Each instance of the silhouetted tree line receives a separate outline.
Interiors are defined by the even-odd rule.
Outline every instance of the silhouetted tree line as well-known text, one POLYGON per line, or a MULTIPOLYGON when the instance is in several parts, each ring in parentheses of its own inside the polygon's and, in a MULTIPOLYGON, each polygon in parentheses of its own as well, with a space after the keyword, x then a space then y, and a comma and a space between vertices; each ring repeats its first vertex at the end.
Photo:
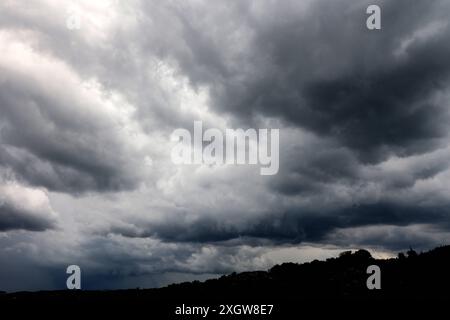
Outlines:
POLYGON ((342 252, 338 257, 321 261, 315 260, 304 264, 288 263, 277 265, 266 271, 235 273, 202 282, 197 281, 171 285, 157 289, 140 289, 109 291, 60 291, 29 293, 25 292, 0 295, 0 305, 4 304, 17 306, 31 304, 37 305, 68 306, 73 309, 77 307, 106 305, 108 310, 120 306, 128 308, 141 307, 164 315, 167 319, 175 306, 181 304, 268 303, 278 305, 277 312, 294 312, 298 309, 318 308, 318 312, 325 312, 351 305, 353 309, 357 306, 365 306, 376 312, 382 302, 392 303, 410 312, 430 301, 450 301, 450 246, 442 246, 427 252, 418 253, 411 249, 405 253, 399 253, 398 257, 390 259, 374 259, 367 250, 349 251, 342 252), (368 265, 378 265, 381 269, 381 290, 367 290, 366 281, 369 276, 366 272, 368 265))

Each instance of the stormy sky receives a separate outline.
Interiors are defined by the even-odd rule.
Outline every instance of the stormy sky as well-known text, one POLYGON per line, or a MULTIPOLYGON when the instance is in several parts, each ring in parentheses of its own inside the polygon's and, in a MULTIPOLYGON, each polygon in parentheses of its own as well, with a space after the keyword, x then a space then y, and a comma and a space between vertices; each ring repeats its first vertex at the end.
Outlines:
POLYGON ((265 269, 284 261, 300 262, 331 257, 345 249, 368 248, 378 257, 388 257, 411 247, 421 251, 450 242, 450 23, 450 4, 447 0, 425 1, 286 0, 172 1, 4 0, 0 2, 0 291, 64 289, 67 265, 78 264, 82 271, 82 288, 90 289, 162 286, 174 282, 212 277, 231 272, 265 269), (171 160, 171 133, 178 128, 192 129, 195 120, 210 128, 280 128, 280 167, 277 175, 262 176, 254 165, 175 165, 171 160), (366 29, 366 9, 371 3, 381 6, 381 30, 366 29))

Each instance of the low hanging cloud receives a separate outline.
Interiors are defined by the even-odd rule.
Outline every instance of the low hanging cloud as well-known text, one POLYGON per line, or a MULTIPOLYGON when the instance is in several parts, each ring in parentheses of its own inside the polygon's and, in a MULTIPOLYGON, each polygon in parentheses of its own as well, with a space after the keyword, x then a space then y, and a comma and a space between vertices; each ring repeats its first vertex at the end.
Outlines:
POLYGON ((2 108, 0 147, 0 163, 4 168, 12 170, 18 178, 37 186, 43 186, 51 190, 73 192, 132 189, 139 183, 139 175, 135 172, 144 164, 135 145, 124 140, 128 134, 122 128, 127 126, 139 131, 129 118, 133 110, 122 98, 109 92, 109 97, 103 92, 101 86, 92 81, 81 79, 65 62, 46 55, 37 53, 28 43, 16 40, 13 32, 0 32, 0 47, 3 53, 0 63, 1 74, 0 101, 2 108), (121 111, 116 110, 120 104, 121 111), (52 75, 50 81, 47 75, 52 75))
POLYGON ((0 185, 0 231, 16 230, 43 231, 50 229, 54 229, 57 225, 58 215, 51 207, 47 193, 40 189, 35 189, 19 185, 16 183, 6 183, 0 185))
POLYGON ((171 7, 162 12, 181 26, 170 34, 171 42, 157 42, 167 46, 161 52, 176 61, 182 70, 194 84, 207 86, 211 89, 214 110, 234 117, 238 123, 252 124, 256 117, 277 117, 292 125, 306 129, 320 136, 333 137, 340 145, 352 148, 362 162, 377 163, 394 154, 402 156, 433 150, 448 133, 448 110, 445 100, 440 100, 439 95, 448 89, 450 66, 447 58, 450 52, 450 28, 447 21, 448 4, 439 0, 431 6, 425 1, 419 1, 412 7, 408 1, 376 1, 383 9, 383 28, 390 31, 371 32, 364 27, 366 3, 340 0, 331 4, 327 1, 304 2, 288 1, 282 5, 267 1, 255 3, 232 2, 219 14, 215 4, 204 3, 194 6, 189 4, 171 7), (216 18, 227 32, 221 32, 215 28, 208 28, 211 15, 216 18))
MULTIPOLYGON (((31 5, 5 0, 0 5, 0 169, 1 176, 0 255, 9 261, 9 269, 0 267, 0 280, 21 264, 24 273, 36 267, 46 275, 48 287, 57 287, 53 274, 66 265, 77 263, 89 269, 91 288, 133 285, 145 277, 152 286, 163 283, 167 273, 174 273, 173 280, 268 267, 280 260, 280 251, 296 257, 326 257, 336 250, 361 246, 375 248, 388 256, 411 246, 424 249, 444 243, 449 233, 450 138, 449 134, 450 62, 449 1, 342 1, 190 1, 178 2, 144 1, 62 1, 38 0, 31 5), (210 128, 280 128, 280 167, 277 175, 262 178, 253 166, 175 166, 170 159, 170 134, 177 128, 191 129, 197 119, 210 128), (378 4, 382 11, 382 30, 371 31, 366 28, 367 5, 378 4), (80 29, 68 27, 68 19, 79 13, 80 29)), ((8 279, 8 288, 24 288, 24 283, 15 285, 8 279)))

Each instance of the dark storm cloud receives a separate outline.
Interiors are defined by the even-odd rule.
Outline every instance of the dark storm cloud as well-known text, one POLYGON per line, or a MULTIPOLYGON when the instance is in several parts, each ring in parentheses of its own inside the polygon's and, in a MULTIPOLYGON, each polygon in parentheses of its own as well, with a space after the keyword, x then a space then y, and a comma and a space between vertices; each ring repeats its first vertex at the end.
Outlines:
POLYGON ((362 191, 371 183, 382 185, 382 194, 396 194, 414 187, 417 182, 430 180, 447 171, 450 165, 447 149, 437 149, 433 152, 427 154, 410 157, 395 157, 396 164, 389 164, 389 161, 378 164, 362 164, 351 148, 336 144, 335 139, 327 140, 314 139, 303 144, 299 145, 287 138, 281 145, 280 173, 273 177, 269 186, 271 190, 284 195, 293 196, 311 197, 318 193, 329 194, 329 188, 336 186, 345 187, 355 193, 362 191))
MULTIPOLYGON (((377 246, 389 250, 439 245, 450 235, 448 186, 449 182, 448 116, 450 36, 449 1, 358 1, 348 0, 324 1, 201 1, 183 2, 140 1, 111 6, 117 18, 104 21, 103 11, 93 2, 80 3, 84 20, 80 30, 66 29, 65 3, 41 0, 42 9, 30 9, 17 2, 1 3, 0 26, 0 172, 22 187, 16 190, 9 185, 2 190, 7 196, 0 209, 0 257, 10 262, 0 268, 1 282, 18 265, 28 264, 15 277, 39 265, 55 288, 64 287, 65 265, 81 264, 90 288, 126 286, 133 282, 120 283, 121 279, 152 275, 148 286, 158 285, 162 273, 209 274, 254 269, 264 252, 302 243, 343 246, 377 246), (271 178, 254 175, 251 167, 175 167, 169 158, 168 136, 175 127, 192 128, 193 120, 204 120, 205 127, 280 128, 280 172, 271 178), (369 4, 380 4, 382 11, 382 31, 366 30, 366 9, 369 4), (152 176, 142 166, 147 150, 155 153, 152 176), (125 135, 122 126, 138 131, 138 135, 125 135), (61 216, 60 221, 50 205, 50 200, 61 216)), ((24 288, 23 283, 8 280, 7 288, 24 288)))
MULTIPOLYGON (((289 124, 302 127, 321 135, 334 137, 340 143, 353 149, 364 162, 378 162, 392 154, 407 155, 433 149, 438 139, 447 133, 448 117, 445 106, 433 100, 433 96, 447 87, 450 71, 450 32, 445 13, 450 9, 444 1, 429 2, 419 1, 412 5, 407 1, 375 1, 382 6, 382 31, 371 32, 365 28, 365 8, 373 2, 336 1, 314 1, 307 5, 294 1, 279 3, 261 1, 253 4, 231 3, 218 21, 235 21, 222 27, 227 33, 206 27, 210 20, 200 10, 186 9, 178 22, 182 25, 182 50, 169 51, 168 56, 175 59, 192 82, 209 86, 212 91, 213 107, 218 111, 235 116, 238 122, 251 122, 254 117, 268 116, 282 118, 289 124), (444 23, 443 27, 423 37, 420 32, 433 27, 433 23, 444 23)), ((205 5, 204 10, 214 14, 215 10, 205 5)))
POLYGON ((350 149, 335 144, 334 142, 315 140, 300 146, 294 145, 289 141, 283 141, 281 146, 283 156, 280 160, 280 170, 278 174, 274 176, 269 186, 271 190, 286 195, 308 195, 322 190, 326 184, 338 183, 347 184, 356 184, 360 179, 360 172, 361 168, 360 164, 350 149))
MULTIPOLYGON (((256 237, 288 242, 319 241, 335 229, 384 224, 405 225, 412 223, 443 223, 449 218, 445 209, 432 206, 418 209, 415 203, 408 205, 388 198, 390 194, 406 192, 418 182, 432 178, 448 169, 448 162, 443 159, 432 161, 424 160, 422 168, 408 168, 383 174, 384 169, 371 167, 395 155, 401 157, 430 152, 442 146, 448 131, 448 109, 446 101, 435 97, 448 89, 450 70, 450 31, 446 14, 450 9, 445 1, 430 2, 420 0, 413 5, 406 1, 355 2, 351 1, 313 1, 307 4, 296 1, 277 3, 261 1, 257 3, 233 2, 224 7, 206 3, 195 6, 186 5, 158 8, 157 23, 164 19, 176 27, 166 34, 149 36, 157 46, 159 55, 177 63, 181 72, 195 85, 204 85, 210 88, 213 110, 233 117, 235 123, 243 126, 256 125, 262 117, 280 118, 284 127, 298 127, 322 138, 299 147, 281 139, 281 164, 279 174, 271 179, 269 189, 285 196, 302 198, 311 204, 308 208, 289 208, 286 213, 255 217, 251 222, 243 220, 240 225, 228 223, 219 217, 198 218, 193 224, 173 220, 147 227, 116 231, 130 237, 156 236, 167 241, 225 241, 242 237, 256 237), (335 197, 333 188, 345 187, 355 194, 362 193, 370 183, 378 184, 382 190, 379 199, 364 199, 336 200, 337 210, 322 207, 323 198, 335 197), (367 5, 375 3, 382 7, 382 31, 368 31, 365 25, 367 5), (211 29, 211 21, 221 27, 211 29)), ((152 11, 150 3, 146 10, 152 11)))
POLYGON ((51 206, 46 192, 42 190, 29 188, 18 184, 8 182, 4 183, 0 180, 0 233, 5 231, 14 230, 43 231, 57 228, 58 216, 54 211, 51 206))
POLYGON ((341 245, 343 244, 352 246, 363 247, 382 247, 390 250, 396 252, 413 248, 418 251, 428 249, 436 246, 445 245, 448 243, 449 230, 426 224, 414 224, 405 226, 380 225, 357 228, 337 229, 326 236, 325 242, 341 245))
MULTIPOLYGON (((88 98, 84 101, 68 88, 59 87, 58 90, 67 90, 67 92, 54 92, 44 85, 21 76, 19 71, 15 72, 5 68, 1 77, 4 81, 0 89, 0 102, 2 113, 0 121, 0 165, 14 173, 18 179, 37 186, 43 186, 51 190, 79 193, 92 190, 103 191, 110 191, 134 188, 139 180, 133 170, 140 167, 136 162, 136 155, 120 141, 118 126, 112 122, 107 114, 103 115, 98 109, 102 106, 96 101, 88 98)), ((47 72, 44 67, 43 70, 29 70, 32 78, 37 76, 32 72, 47 72)), ((64 68, 58 69, 51 72, 64 72, 64 68)), ((66 79, 54 78, 54 82, 63 81, 66 79)), ((80 94, 80 87, 71 88, 80 94)), ((42 74, 36 78, 42 78, 42 74)), ((68 80, 67 85, 72 84, 68 80)))
MULTIPOLYGON (((84 164, 76 161, 78 160, 83 161, 83 159, 75 159, 67 154, 66 162, 62 162, 64 154, 53 154, 55 159, 51 158, 51 154, 46 155, 50 157, 39 157, 28 151, 20 150, 13 151, 9 148, 1 147, 0 163, 6 168, 10 169, 15 173, 16 177, 19 181, 24 181, 36 186, 43 186, 51 190, 77 193, 89 191, 109 191, 134 188, 136 182, 125 175, 121 176, 121 171, 114 167, 109 167, 103 163, 95 164, 90 161, 84 164)), ((39 155, 43 155, 41 149, 39 155)))
POLYGON ((296 152, 281 152, 281 173, 272 179, 271 189, 286 195, 309 199, 314 208, 290 210, 295 213, 276 215, 236 225, 230 225, 217 219, 201 219, 188 228, 174 221, 153 228, 154 235, 170 241, 220 241, 244 237, 258 237, 286 241, 319 241, 335 229, 388 224, 404 226, 415 223, 444 224, 448 219, 448 210, 442 207, 406 205, 395 200, 383 202, 390 194, 401 194, 422 180, 430 179, 448 169, 448 162, 442 161, 419 169, 382 176, 364 174, 371 166, 395 156, 404 157, 433 151, 445 145, 449 122, 448 101, 435 98, 449 89, 450 71, 450 30, 447 17, 450 7, 446 1, 429 2, 419 1, 412 5, 407 1, 379 1, 382 11, 382 30, 373 32, 365 28, 365 8, 374 2, 334 1, 316 1, 304 6, 295 1, 279 3, 260 2, 254 6, 234 3, 225 10, 223 21, 235 21, 225 26, 226 34, 207 27, 209 19, 201 15, 201 10, 183 10, 183 50, 169 53, 194 84, 202 84, 210 87, 214 110, 234 117, 236 123, 254 124, 262 117, 281 118, 286 126, 299 127, 331 141, 327 144, 317 143, 296 152), (322 198, 333 197, 330 190, 333 185, 347 188, 356 193, 370 183, 381 184, 381 200, 336 202, 338 210, 322 209, 322 198), (234 38, 228 34, 241 35, 234 38))
POLYGON ((38 213, 22 208, 4 203, 0 205, 0 232, 4 231, 22 229, 20 230, 39 231, 44 231, 48 229, 53 229, 55 226, 55 220, 45 215, 38 213))
MULTIPOLYGON (((190 222, 180 219, 169 219, 163 222, 145 225, 141 225, 126 229, 114 227, 109 230, 110 233, 132 238, 153 237, 167 242, 214 243, 260 243, 266 239, 272 244, 297 243, 307 242, 312 243, 324 241, 328 235, 338 229, 354 228, 372 226, 407 226, 412 224, 437 225, 443 226, 450 213, 446 206, 421 208, 416 206, 401 205, 393 203, 376 203, 370 204, 355 205, 325 212, 306 212, 302 210, 276 213, 248 222, 243 218, 242 223, 232 223, 209 218, 200 218, 190 222)), ((391 246, 396 246, 395 241, 389 244, 385 242, 386 248, 393 249, 391 246)), ((450 224, 446 230, 450 231, 450 224)))
MULTIPOLYGON (((388 145, 401 155, 406 155, 409 151, 418 152, 434 148, 433 139, 446 135, 443 125, 449 121, 444 106, 434 104, 427 100, 433 94, 444 88, 445 83, 448 79, 450 68, 447 57, 450 53, 449 47, 442 46, 443 41, 447 43, 449 39, 445 37, 425 44, 415 52, 411 50, 406 62, 401 62, 385 71, 380 71, 367 74, 356 74, 329 81, 320 81, 308 85, 305 91, 306 103, 313 111, 312 118, 306 117, 298 120, 304 125, 318 132, 337 137, 345 144, 360 151, 369 151, 367 161, 373 160, 370 152, 388 145)), ((375 157, 374 161, 380 160, 375 157)))

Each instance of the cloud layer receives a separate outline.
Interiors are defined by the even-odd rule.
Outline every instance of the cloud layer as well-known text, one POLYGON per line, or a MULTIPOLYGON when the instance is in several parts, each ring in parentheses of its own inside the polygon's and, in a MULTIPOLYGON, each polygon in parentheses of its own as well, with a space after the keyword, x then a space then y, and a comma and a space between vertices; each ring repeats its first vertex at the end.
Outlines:
POLYGON ((5 184, 0 186, 0 231, 5 231, 19 229, 34 231, 43 231, 54 228, 56 224, 57 215, 51 207, 47 193, 41 190, 29 188, 14 184, 5 184))
POLYGON ((78 263, 86 273, 88 288, 156 286, 175 281, 212 276, 228 272, 266 268, 281 261, 328 257, 340 249, 367 246, 383 257, 411 246, 422 250, 445 242, 449 235, 450 173, 449 166, 450 30, 448 1, 338 1, 167 1, 67 1, 39 0, 30 5, 4 0, 0 7, 0 260, 9 262, 0 268, 0 290, 58 288, 64 286, 65 266, 78 263), (176 128, 192 129, 194 120, 201 120, 207 128, 280 128, 280 172, 275 176, 261 177, 256 166, 222 166, 174 165, 170 159, 170 134, 176 128), (382 30, 370 32, 366 27, 366 7, 376 2, 382 8, 382 30), (38 282, 26 276, 32 269, 41 274, 38 282), (75 18, 80 20, 79 30, 67 22, 75 18))

